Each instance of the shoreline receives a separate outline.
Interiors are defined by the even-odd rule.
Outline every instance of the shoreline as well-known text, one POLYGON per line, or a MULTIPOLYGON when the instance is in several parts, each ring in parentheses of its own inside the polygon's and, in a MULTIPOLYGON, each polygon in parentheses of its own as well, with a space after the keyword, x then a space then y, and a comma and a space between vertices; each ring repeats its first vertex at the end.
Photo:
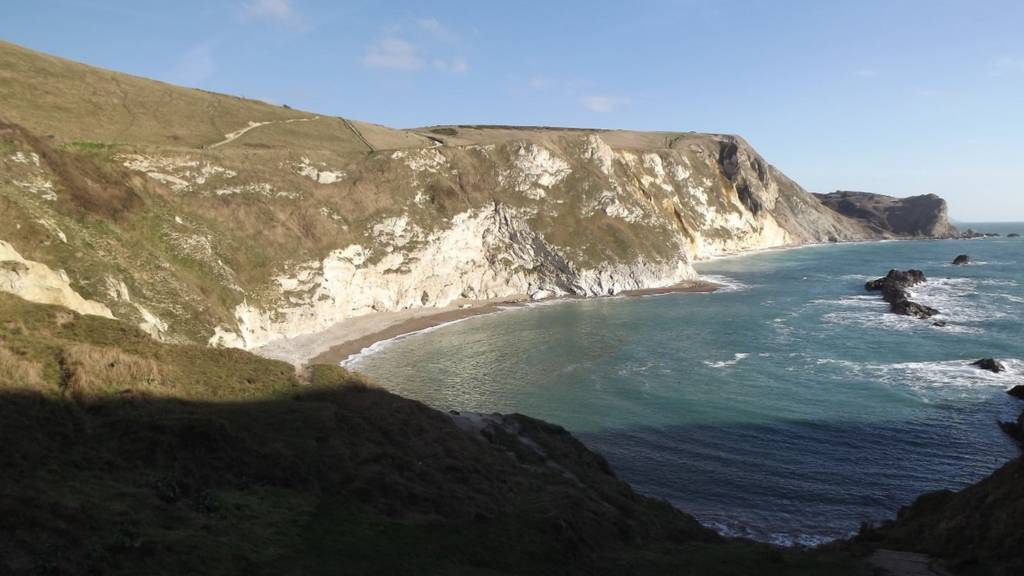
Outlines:
MULTIPOLYGON (((615 295, 590 297, 570 295, 534 301, 524 295, 486 300, 458 300, 444 307, 432 308, 418 308, 374 313, 345 319, 319 332, 279 340, 251 350, 258 355, 287 362, 301 368, 313 364, 325 363, 339 365, 361 355, 368 355, 380 349, 381 344, 478 316, 535 305, 600 298, 636 297, 653 296, 675 293, 708 293, 720 290, 726 286, 702 278, 664 287, 623 291, 615 295)), ((947 238, 924 238, 887 238, 833 242, 819 242, 744 250, 707 257, 693 262, 695 270, 703 263, 776 252, 844 245, 912 241, 947 240, 947 238)))
MULTIPOLYGON (((327 364, 340 365, 356 357, 372 353, 380 349, 382 344, 472 318, 532 306, 595 299, 596 297, 564 296, 534 301, 523 295, 517 297, 470 301, 457 301, 445 307, 433 308, 418 308, 376 313, 345 319, 320 332, 276 341, 250 351, 261 356, 291 363, 299 368, 315 364, 327 364)), ((723 287, 719 284, 699 279, 663 287, 623 291, 613 296, 600 296, 596 298, 623 297, 645 297, 679 293, 712 293, 723 287)))

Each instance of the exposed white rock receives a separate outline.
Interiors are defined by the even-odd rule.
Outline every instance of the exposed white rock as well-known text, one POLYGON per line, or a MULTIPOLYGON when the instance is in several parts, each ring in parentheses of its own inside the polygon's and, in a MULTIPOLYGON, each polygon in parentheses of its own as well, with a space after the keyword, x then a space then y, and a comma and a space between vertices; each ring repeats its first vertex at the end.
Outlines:
POLYGON ((176 192, 180 192, 187 191, 190 187, 189 182, 181 178, 168 174, 160 173, 155 171, 153 172, 146 172, 147 176, 166 185, 176 192))
POLYGON ((675 180, 680 183, 686 182, 690 177, 691 173, 687 167, 689 164, 689 159, 684 156, 680 158, 687 166, 685 166, 681 163, 674 164, 672 168, 672 175, 675 180))
POLYGON ((131 170, 145 173, 149 177, 166 185, 176 192, 192 191, 205 184, 214 176, 227 179, 237 176, 235 171, 187 157, 163 156, 154 156, 142 154, 124 154, 117 157, 125 167, 131 170))
POLYGON ((107 277, 107 291, 109 299, 130 304, 135 308, 142 320, 137 325, 139 328, 155 339, 162 340, 165 338, 168 328, 168 324, 142 305, 132 302, 130 294, 127 286, 122 280, 111 277, 107 277))
POLYGON ((168 324, 161 319, 146 308, 136 303, 135 306, 143 320, 137 326, 156 340, 164 340, 168 329, 168 324))
POLYGON ((274 191, 272 186, 268 183, 248 183, 250 184, 223 187, 215 190, 214 194, 218 196, 226 196, 242 194, 257 194, 269 197, 273 195, 274 191))
POLYGON ((424 172, 437 173, 446 167, 448 163, 446 158, 441 152, 434 148, 409 151, 397 151, 391 154, 391 158, 395 160, 400 160, 404 159, 406 166, 414 172, 424 172))
MULTIPOLYGON (((345 318, 382 311, 429 306, 445 306, 459 298, 484 299, 520 296, 543 297, 566 294, 605 295, 636 288, 663 286, 696 277, 682 253, 671 263, 650 263, 640 260, 630 263, 606 263, 593 270, 577 267, 530 228, 523 213, 499 205, 455 215, 446 229, 428 235, 419 247, 407 254, 393 252, 377 258, 363 246, 353 245, 335 251, 320 261, 308 262, 278 279, 282 303, 266 311, 245 303, 235 308, 236 327, 219 327, 209 342, 213 345, 253 348, 277 339, 320 331, 345 318)), ((388 223, 388 233, 404 229, 400 221, 388 223)))
POLYGON ((295 172, 301 176, 307 177, 320 184, 332 184, 342 179, 346 175, 344 171, 328 169, 326 163, 322 162, 314 162, 307 157, 302 157, 299 163, 294 164, 295 172))
POLYGON ((338 214, 335 210, 326 206, 322 206, 319 211, 322 216, 329 218, 335 222, 337 222, 342 229, 348 229, 348 225, 345 223, 345 219, 342 215, 338 214))
POLYGON ((621 219, 631 223, 637 223, 644 220, 645 214, 641 208, 634 206, 629 206, 620 201, 618 196, 615 192, 605 191, 599 196, 596 206, 608 216, 621 219))
POLYGON ((613 163, 616 157, 615 153, 609 145, 597 134, 589 134, 585 140, 584 157, 595 161, 606 176, 613 176, 613 163))
POLYGON ((70 281, 66 273, 62 270, 55 271, 43 263, 24 259, 10 243, 0 240, 0 291, 9 292, 31 302, 60 305, 80 313, 114 318, 107 305, 84 298, 70 286, 70 281))
POLYGON ((419 239, 422 235, 422 230, 413 224, 411 224, 407 215, 402 215, 395 217, 387 218, 376 224, 372 228, 372 233, 378 241, 400 247, 405 245, 412 240, 419 239))
POLYGON ((652 153, 648 153, 643 155, 643 165, 647 172, 653 173, 653 176, 646 174, 641 175, 641 180, 644 186, 648 188, 654 185, 658 186, 665 192, 670 194, 674 192, 674 188, 671 183, 666 180, 666 171, 661 157, 657 154, 652 153))
POLYGON ((35 221, 41 225, 57 239, 66 244, 68 239, 64 232, 52 221, 45 219, 39 219, 35 221))
POLYGON ((15 185, 33 194, 41 196, 44 200, 55 201, 57 197, 52 181, 41 175, 34 174, 29 176, 27 180, 21 181, 17 180, 13 181, 15 185))
POLYGON ((127 302, 131 302, 129 291, 125 283, 121 280, 111 277, 106 278, 107 287, 106 285, 108 296, 113 300, 127 302))
POLYGON ((546 148, 531 143, 519 145, 514 152, 511 168, 502 172, 499 176, 499 180, 502 185, 506 185, 532 199, 537 200, 546 197, 545 189, 549 189, 563 180, 571 173, 571 168, 566 161, 554 155, 546 148))
POLYGON ((36 167, 40 167, 40 158, 38 154, 34 152, 27 154, 21 151, 17 151, 12 155, 9 158, 15 162, 22 164, 30 164, 36 167))

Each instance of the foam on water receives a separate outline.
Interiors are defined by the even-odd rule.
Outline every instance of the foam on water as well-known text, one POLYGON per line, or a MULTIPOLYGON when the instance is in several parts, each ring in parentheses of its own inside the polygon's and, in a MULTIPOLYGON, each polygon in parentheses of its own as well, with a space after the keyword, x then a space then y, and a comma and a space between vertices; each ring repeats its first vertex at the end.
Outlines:
POLYGON ((699 520, 702 525, 715 531, 724 536, 732 538, 741 538, 764 541, 776 546, 785 547, 813 548, 833 541, 842 537, 851 537, 855 535, 856 530, 840 536, 829 536, 800 533, 793 533, 773 532, 763 533, 752 530, 748 527, 725 521, 705 520, 699 520))
POLYGON ((719 361, 711 361, 705 360, 704 364, 709 367, 716 368, 726 368, 737 364, 751 355, 748 353, 735 353, 731 360, 719 361))
MULTIPOLYGON (((356 353, 350 355, 339 363, 340 367, 351 368, 371 355, 378 353, 395 344, 413 337, 419 336, 475 318, 496 314, 498 312, 489 312, 489 313, 466 317, 453 320, 433 326, 410 332, 401 334, 392 338, 379 341, 372 344, 356 353)), ((502 307, 499 311, 510 310, 502 307)))
POLYGON ((972 365, 973 359, 924 362, 911 362, 886 364, 822 358, 815 361, 821 365, 832 365, 840 367, 847 377, 851 375, 858 379, 869 379, 895 386, 906 387, 915 391, 950 390, 993 386, 1006 389, 1017 383, 1024 381, 1024 360, 1013 358, 1000 360, 1006 368, 1006 372, 994 373, 972 365))
POLYGON ((706 281, 711 282, 720 286, 717 292, 722 293, 740 292, 748 290, 752 287, 735 279, 727 276, 715 274, 704 274, 700 277, 706 281))

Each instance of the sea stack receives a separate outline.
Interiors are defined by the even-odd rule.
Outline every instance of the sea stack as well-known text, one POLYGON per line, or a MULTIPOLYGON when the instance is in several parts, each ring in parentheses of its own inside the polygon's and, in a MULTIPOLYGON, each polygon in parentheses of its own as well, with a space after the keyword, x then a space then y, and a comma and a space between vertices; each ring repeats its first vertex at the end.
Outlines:
POLYGON ((953 261, 952 264, 956 266, 962 266, 966 265, 970 263, 970 259, 969 255, 962 254, 957 256, 953 261))
POLYGON ((890 304, 890 308, 893 313, 926 319, 938 314, 938 310, 909 300, 907 289, 915 285, 926 281, 924 273, 919 270, 900 271, 893 269, 884 277, 865 283, 865 289, 869 291, 881 291, 884 300, 890 304))

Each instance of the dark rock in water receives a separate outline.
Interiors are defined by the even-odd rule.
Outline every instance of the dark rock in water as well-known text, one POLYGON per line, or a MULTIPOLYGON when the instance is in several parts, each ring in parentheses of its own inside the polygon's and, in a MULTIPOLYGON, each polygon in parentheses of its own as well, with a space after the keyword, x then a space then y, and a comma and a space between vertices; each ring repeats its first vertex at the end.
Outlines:
POLYGON ((932 317, 940 312, 936 309, 910 301, 907 289, 915 285, 927 281, 924 273, 919 270, 900 271, 893 269, 884 277, 865 283, 865 289, 869 291, 881 291, 884 300, 890 304, 891 311, 898 314, 918 317, 923 319, 932 317))
POLYGON ((997 233, 978 232, 972 229, 968 229, 967 231, 960 233, 960 238, 965 239, 987 238, 998 237, 1001 235, 997 233))
POLYGON ((975 366, 981 369, 997 373, 1004 372, 1006 369, 1004 365, 995 359, 989 358, 984 358, 971 363, 972 366, 975 366))
POLYGON ((1010 395, 1020 399, 1024 399, 1024 385, 1016 385, 1006 392, 1010 395))
POLYGON ((926 281, 926 277, 922 271, 913 269, 905 271, 891 269, 885 277, 867 282, 865 286, 868 291, 872 291, 883 290, 887 284, 897 285, 904 288, 908 288, 912 286, 926 281))
POLYGON ((1006 236, 1008 238, 1019 238, 1021 234, 1017 233, 1011 233, 1006 236))
POLYGON ((970 259, 969 255, 961 254, 956 257, 953 262, 953 265, 961 266, 966 265, 970 263, 970 259))
POLYGON ((945 327, 949 324, 945 321, 940 320, 935 322, 932 325, 936 327, 945 327))
POLYGON ((912 316, 923 319, 926 319, 939 314, 939 310, 905 299, 890 303, 892 312, 903 315, 912 316))
POLYGON ((1023 411, 1015 422, 998 422, 1003 431, 1016 440, 1024 449, 1024 413, 1023 411))

